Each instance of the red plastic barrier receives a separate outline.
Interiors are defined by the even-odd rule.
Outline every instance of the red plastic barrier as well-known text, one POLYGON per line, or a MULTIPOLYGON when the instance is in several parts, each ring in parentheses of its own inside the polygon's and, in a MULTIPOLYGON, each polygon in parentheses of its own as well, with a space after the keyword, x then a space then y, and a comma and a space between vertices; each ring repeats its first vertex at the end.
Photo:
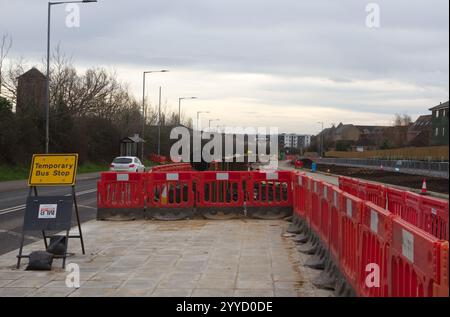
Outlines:
POLYGON ((423 197, 422 195, 421 199, 420 210, 421 210, 419 223, 420 225, 419 227, 425 231, 440 239, 448 241, 449 237, 449 201, 430 197, 423 197))
POLYGON ((405 191, 400 190, 395 188, 392 188, 388 187, 386 191, 387 203, 387 209, 392 213, 400 216, 404 213, 405 203, 405 191))
POLYGON ((246 206, 258 207, 283 206, 292 207, 292 196, 291 171, 279 171, 271 173, 258 171, 250 172, 249 187, 249 200, 246 206))
POLYGON ((317 233, 321 232, 320 231, 321 221, 321 214, 320 193, 320 187, 322 182, 316 179, 311 179, 311 197, 310 195, 311 201, 310 200, 311 208, 311 226, 313 230, 317 233))
POLYGON ((293 205, 294 211, 300 218, 305 218, 306 214, 306 192, 307 194, 306 185, 307 179, 305 174, 301 174, 296 172, 292 175, 293 191, 293 205))
POLYGON ((348 193, 354 196, 358 197, 359 187, 359 182, 357 179, 341 176, 338 177, 339 184, 339 188, 343 191, 348 193))
POLYGON ((320 185, 320 226, 320 237, 324 245, 328 247, 330 239, 331 219, 331 203, 330 203, 332 195, 332 185, 325 182, 321 182, 320 185))
POLYGON ((209 171, 207 172, 198 173, 198 177, 196 178, 197 184, 197 198, 196 205, 201 208, 214 207, 243 207, 246 196, 245 187, 245 181, 248 180, 249 176, 248 172, 232 171, 234 172, 215 172, 209 171))
POLYGON ((144 208, 144 186, 145 174, 141 173, 127 173, 105 172, 101 174, 101 179, 97 184, 97 200, 99 208, 144 208))
POLYGON ((312 185, 313 179, 310 177, 305 175, 303 178, 303 183, 305 187, 305 212, 306 220, 309 226, 311 227, 312 209, 312 185))
POLYGON ((340 218, 341 220, 341 214, 340 212, 342 204, 343 198, 343 193, 338 187, 332 186, 332 191, 330 199, 330 240, 329 247, 332 258, 337 262, 339 258, 339 250, 341 238, 341 232, 340 227, 341 223, 340 218))
POLYGON ((151 154, 149 157, 150 161, 161 164, 163 163, 170 162, 170 159, 164 156, 156 154, 151 154))
POLYGON ((405 204, 403 210, 403 211, 400 215, 402 219, 415 226, 419 227, 419 222, 421 210, 421 204, 422 196, 419 195, 411 192, 405 192, 405 204))
POLYGON ((358 293, 360 296, 373 297, 385 297, 389 296, 389 272, 390 246, 392 242, 392 222, 395 215, 380 207, 370 202, 366 202, 362 210, 360 233, 361 240, 358 253, 360 257, 358 284, 358 293), (377 279, 376 273, 379 273, 379 279, 377 279))
POLYGON ((152 173, 147 173, 147 180, 146 189, 148 205, 149 207, 158 208, 193 208, 194 204, 194 194, 193 187, 194 173, 190 172, 154 172, 152 173))
POLYGON ((169 164, 156 166, 152 167, 150 172, 167 172, 186 171, 192 171, 192 168, 190 164, 188 163, 176 163, 174 164, 169 164))
POLYGON ((447 240, 445 243, 441 243, 440 250, 440 257, 441 261, 440 272, 440 284, 435 286, 433 290, 433 296, 440 297, 449 297, 449 244, 447 240))
POLYGON ((357 281, 359 269, 358 264, 358 242, 360 241, 359 232, 359 223, 360 223, 363 201, 360 199, 347 193, 343 193, 343 204, 341 205, 340 216, 340 230, 341 230, 339 250, 339 261, 343 275, 344 275, 351 286, 356 290, 358 289, 358 285, 357 281))
MULTIPOLYGON (((393 240, 391 248, 391 258, 390 262, 391 270, 391 274, 390 283, 391 291, 390 295, 396 297, 423 297, 440 296, 445 295, 445 281, 441 280, 442 276, 442 272, 443 262, 448 260, 442 258, 442 250, 448 247, 448 242, 440 240, 435 237, 399 218, 394 218, 393 223, 393 240), (441 290, 439 294, 434 292, 441 290)), ((448 297, 448 286, 446 291, 448 297)))
POLYGON ((382 185, 378 184, 371 183, 365 182, 359 182, 359 188, 364 190, 362 194, 360 191, 360 195, 358 197, 364 200, 369 201, 382 208, 386 208, 386 187, 382 185))

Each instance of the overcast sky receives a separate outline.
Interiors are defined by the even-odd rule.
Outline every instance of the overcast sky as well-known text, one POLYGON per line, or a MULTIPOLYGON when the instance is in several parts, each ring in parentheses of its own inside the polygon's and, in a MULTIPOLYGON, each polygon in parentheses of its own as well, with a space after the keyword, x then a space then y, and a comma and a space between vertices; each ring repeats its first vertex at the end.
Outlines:
MULTIPOLYGON (((449 99, 449 0, 393 0, 375 1, 353 0, 140 0, 99 0, 98 3, 81 5, 80 28, 67 28, 65 22, 67 14, 63 5, 52 8, 52 46, 60 44, 61 49, 73 58, 74 65, 81 70, 91 67, 103 67, 116 71, 121 80, 128 82, 137 99, 142 97, 142 70, 170 69, 170 73, 148 75, 148 98, 155 105, 159 85, 163 86, 163 99, 176 110, 180 96, 198 96, 199 100, 185 101, 182 107, 186 116, 195 117, 198 110, 208 110, 212 113, 203 118, 220 118, 223 126, 277 126, 281 132, 316 133, 321 129, 317 121, 325 121, 325 127, 338 122, 364 124, 391 124, 394 113, 408 113, 414 118, 421 114, 428 114, 428 108, 449 99), (366 5, 372 2, 380 5, 380 28, 366 27, 366 5)), ((39 63, 45 57, 46 43, 47 1, 35 0, 0 0, 0 33, 10 33, 14 42, 10 57, 23 57, 31 66, 39 63)))

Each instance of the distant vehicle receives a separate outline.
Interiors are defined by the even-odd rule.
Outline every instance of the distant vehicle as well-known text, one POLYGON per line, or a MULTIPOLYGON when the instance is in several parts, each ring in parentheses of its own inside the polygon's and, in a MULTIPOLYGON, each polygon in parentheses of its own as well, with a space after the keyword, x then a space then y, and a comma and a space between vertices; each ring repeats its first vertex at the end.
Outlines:
POLYGON ((121 157, 116 157, 110 165, 110 171, 115 171, 120 172, 118 171, 135 172, 143 172, 145 171, 145 167, 137 157, 127 156, 123 156, 121 157))

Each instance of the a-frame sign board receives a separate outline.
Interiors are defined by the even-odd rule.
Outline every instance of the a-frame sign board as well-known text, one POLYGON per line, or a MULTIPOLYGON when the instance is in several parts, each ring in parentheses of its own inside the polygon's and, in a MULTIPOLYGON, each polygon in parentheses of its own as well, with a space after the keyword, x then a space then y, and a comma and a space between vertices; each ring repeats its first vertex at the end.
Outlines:
POLYGON ((23 246, 26 232, 35 231, 41 231, 44 241, 45 248, 48 248, 47 239, 51 237, 46 234, 46 231, 66 231, 65 248, 64 255, 56 256, 54 258, 63 258, 63 269, 65 265, 67 253, 67 248, 69 239, 74 238, 80 239, 83 256, 85 254, 85 250, 76 196, 76 191, 75 186, 78 158, 78 154, 34 154, 28 182, 29 192, 25 213, 21 241, 16 268, 20 267, 21 258, 29 258, 29 255, 23 255, 23 246), (49 187, 47 186, 71 187, 71 193, 64 196, 38 196, 38 187, 49 187), (78 235, 69 235, 71 224, 72 208, 74 206, 78 228, 78 235))

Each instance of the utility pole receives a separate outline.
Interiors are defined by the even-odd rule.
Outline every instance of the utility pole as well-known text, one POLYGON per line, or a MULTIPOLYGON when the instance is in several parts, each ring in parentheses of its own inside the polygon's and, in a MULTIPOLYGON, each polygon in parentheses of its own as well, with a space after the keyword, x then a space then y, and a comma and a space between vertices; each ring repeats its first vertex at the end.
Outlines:
MULTIPOLYGON (((153 71, 144 71, 143 74, 143 89, 142 108, 142 117, 143 115, 142 122, 142 130, 141 135, 142 133, 142 139, 144 139, 145 128, 146 122, 146 115, 147 111, 145 103, 145 99, 146 81, 146 76, 147 74, 156 73, 162 73, 169 72, 169 70, 163 69, 165 70, 153 71)), ((144 142, 142 142, 141 151, 141 156, 142 162, 144 159, 144 142)))
POLYGON ((160 85, 159 90, 159 100, 158 117, 158 155, 162 154, 161 153, 161 93, 162 89, 160 85))
POLYGON ((322 157, 323 151, 323 143, 324 122, 318 122, 316 123, 321 124, 321 129, 320 146, 320 152, 319 156, 322 157))
POLYGON ((52 2, 48 2, 48 8, 47 31, 47 48, 46 82, 45 105, 45 153, 49 153, 50 131, 49 132, 50 109, 50 59, 51 25, 51 6, 56 5, 75 3, 75 4, 80 3, 94 3, 98 0, 83 0, 81 1, 66 1, 52 2))

